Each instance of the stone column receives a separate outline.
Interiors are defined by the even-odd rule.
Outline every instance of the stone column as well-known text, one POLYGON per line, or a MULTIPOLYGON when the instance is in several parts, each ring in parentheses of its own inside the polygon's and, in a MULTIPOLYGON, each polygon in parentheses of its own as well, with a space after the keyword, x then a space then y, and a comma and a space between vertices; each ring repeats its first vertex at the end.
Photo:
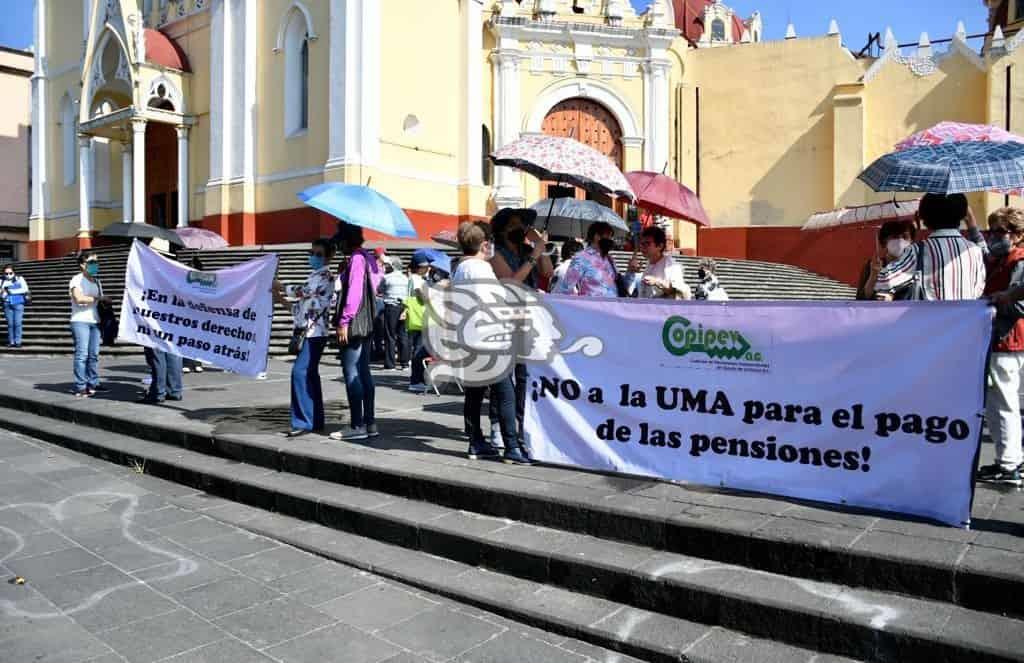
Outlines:
MULTIPOLYGON (((494 112, 494 132, 495 150, 518 139, 520 135, 520 99, 519 56, 518 52, 499 51, 494 52, 491 57, 493 68, 496 94, 494 112)), ((523 203, 523 194, 520 174, 512 169, 505 167, 498 167, 495 173, 494 197, 497 207, 520 207, 523 203)))
POLYGON ((80 133, 78 137, 79 147, 79 208, 80 220, 79 237, 85 238, 90 236, 92 228, 91 215, 91 183, 93 178, 92 163, 91 137, 80 133))
POLYGON ((462 183, 474 186, 482 185, 482 155, 482 73, 480 65, 479 56, 483 49, 483 0, 464 0, 462 17, 464 37, 463 63, 463 95, 464 121, 461 153, 464 160, 460 179, 462 183))
POLYGON ((669 84, 668 77, 670 65, 663 60, 652 60, 642 65, 645 94, 645 133, 644 169, 654 172, 662 172, 668 160, 669 152, 670 123, 669 114, 669 84))
POLYGON ((132 223, 132 188, 133 184, 132 173, 132 147, 130 143, 126 142, 121 142, 122 170, 122 192, 123 222, 128 223, 132 223))
POLYGON ((133 133, 132 193, 134 211, 132 220, 136 223, 146 223, 146 194, 145 161, 146 155, 145 140, 147 120, 134 117, 131 121, 133 133))
POLYGON ((189 127, 184 125, 176 126, 178 153, 178 212, 177 227, 186 228, 189 224, 189 156, 189 127))

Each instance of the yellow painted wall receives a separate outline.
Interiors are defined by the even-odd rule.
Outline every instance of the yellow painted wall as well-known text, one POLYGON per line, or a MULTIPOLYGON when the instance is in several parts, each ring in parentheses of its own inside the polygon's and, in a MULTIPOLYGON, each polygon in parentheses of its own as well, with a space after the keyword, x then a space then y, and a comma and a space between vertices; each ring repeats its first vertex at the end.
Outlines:
POLYGON ((701 49, 689 52, 688 63, 693 63, 700 92, 700 195, 714 226, 794 225, 803 223, 812 212, 832 207, 832 93, 836 83, 857 80, 862 70, 833 37, 743 45, 729 48, 701 49))

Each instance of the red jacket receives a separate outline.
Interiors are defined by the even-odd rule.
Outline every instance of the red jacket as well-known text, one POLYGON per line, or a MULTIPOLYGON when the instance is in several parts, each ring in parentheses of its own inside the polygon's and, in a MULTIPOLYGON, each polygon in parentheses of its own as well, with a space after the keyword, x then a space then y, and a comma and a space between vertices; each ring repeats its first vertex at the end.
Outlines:
MULTIPOLYGON (((1024 261, 1024 248, 1013 248, 1005 258, 990 266, 988 273, 984 295, 991 295, 1009 289, 1012 274, 1018 262, 1024 261)), ((1024 352, 1024 317, 1015 323, 1009 334, 1000 340, 994 339, 993 352, 1024 352)))

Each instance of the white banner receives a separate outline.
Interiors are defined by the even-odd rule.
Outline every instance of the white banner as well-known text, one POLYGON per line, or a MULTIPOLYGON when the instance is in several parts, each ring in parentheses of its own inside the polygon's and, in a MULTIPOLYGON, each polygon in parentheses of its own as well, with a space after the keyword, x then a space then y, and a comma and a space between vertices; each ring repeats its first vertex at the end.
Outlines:
POLYGON ((991 327, 990 313, 984 302, 930 303, 667 303, 548 296, 544 301, 562 330, 561 347, 585 338, 601 352, 556 354, 548 363, 530 365, 525 430, 536 459, 548 462, 912 514, 959 526, 969 522, 973 490, 972 474, 981 431, 986 357, 991 327))
POLYGON ((118 339, 201 361, 253 378, 265 370, 273 315, 271 288, 277 267, 277 255, 269 255, 223 270, 212 272, 199 272, 162 256, 140 242, 135 240, 127 263, 125 288, 119 327, 118 339))

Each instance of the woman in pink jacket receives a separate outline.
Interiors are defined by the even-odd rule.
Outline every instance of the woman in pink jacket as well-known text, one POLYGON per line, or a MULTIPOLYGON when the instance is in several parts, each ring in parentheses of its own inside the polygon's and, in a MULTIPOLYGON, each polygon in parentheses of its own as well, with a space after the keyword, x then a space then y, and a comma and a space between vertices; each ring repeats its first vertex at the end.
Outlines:
POLYGON ((338 277, 336 288, 339 298, 337 308, 336 328, 341 351, 343 371, 351 417, 349 428, 331 434, 332 439, 345 441, 362 440, 379 435, 374 412, 375 387, 370 368, 370 360, 375 300, 372 293, 376 293, 382 277, 375 256, 362 248, 364 241, 362 228, 341 222, 338 234, 342 251, 348 258, 338 277), (367 280, 369 281, 370 295, 366 294, 367 280))

